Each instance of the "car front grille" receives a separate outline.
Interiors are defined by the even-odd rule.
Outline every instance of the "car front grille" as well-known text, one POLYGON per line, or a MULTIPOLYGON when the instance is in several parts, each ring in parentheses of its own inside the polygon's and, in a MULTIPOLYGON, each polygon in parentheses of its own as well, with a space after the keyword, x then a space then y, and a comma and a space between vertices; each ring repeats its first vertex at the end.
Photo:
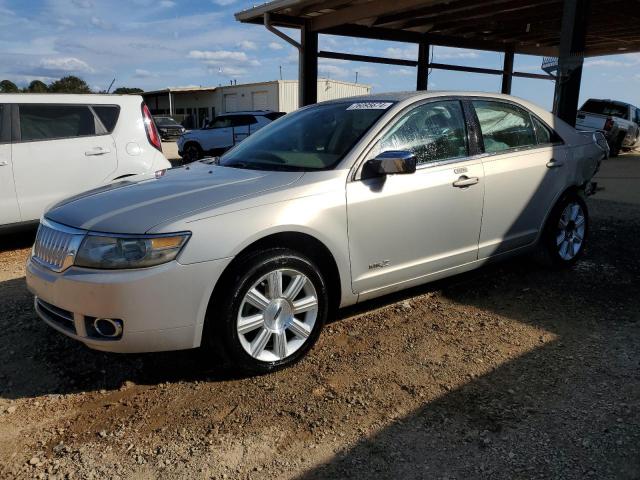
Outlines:
POLYGON ((54 271, 59 272, 64 270, 72 265, 76 253, 85 234, 85 231, 74 229, 46 220, 42 220, 37 233, 32 254, 32 258, 40 264, 54 271))

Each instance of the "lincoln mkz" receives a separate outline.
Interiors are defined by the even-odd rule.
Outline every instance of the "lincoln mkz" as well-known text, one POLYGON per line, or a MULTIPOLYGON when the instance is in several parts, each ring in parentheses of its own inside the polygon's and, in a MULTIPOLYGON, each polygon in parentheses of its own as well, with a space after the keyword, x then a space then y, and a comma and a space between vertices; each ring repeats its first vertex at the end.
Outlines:
POLYGON ((27 269, 27 283, 34 295, 36 312, 49 326, 95 349, 116 352, 159 351, 207 347, 246 371, 265 372, 293 363, 306 354, 317 339, 328 315, 338 308, 480 267, 486 263, 534 250, 543 251, 553 266, 571 266, 583 253, 590 223, 585 197, 592 189, 591 179, 609 150, 602 134, 578 131, 541 108, 514 97, 479 93, 411 92, 342 99, 309 106, 276 120, 224 154, 141 178, 132 177, 62 201, 44 213, 27 269))

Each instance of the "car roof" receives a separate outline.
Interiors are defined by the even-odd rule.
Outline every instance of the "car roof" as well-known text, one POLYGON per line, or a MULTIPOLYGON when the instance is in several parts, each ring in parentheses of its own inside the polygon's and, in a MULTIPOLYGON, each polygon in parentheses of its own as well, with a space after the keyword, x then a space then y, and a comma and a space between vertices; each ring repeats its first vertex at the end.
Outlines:
POLYGON ((112 105, 135 104, 139 105, 144 101, 140 95, 112 94, 75 94, 53 93, 0 93, 0 103, 42 103, 65 104, 99 104, 112 105))
POLYGON ((333 99, 322 103, 328 104, 331 103, 344 103, 352 101, 355 102, 382 101, 401 102, 407 100, 414 100, 441 97, 482 97, 504 99, 521 103, 525 100, 512 96, 498 93, 467 91, 445 91, 431 90, 429 91, 410 91, 386 92, 333 99))
POLYGON ((258 110, 254 111, 244 111, 228 112, 217 115, 217 117, 229 116, 238 115, 266 115, 272 113, 278 113, 278 112, 271 110, 258 110))

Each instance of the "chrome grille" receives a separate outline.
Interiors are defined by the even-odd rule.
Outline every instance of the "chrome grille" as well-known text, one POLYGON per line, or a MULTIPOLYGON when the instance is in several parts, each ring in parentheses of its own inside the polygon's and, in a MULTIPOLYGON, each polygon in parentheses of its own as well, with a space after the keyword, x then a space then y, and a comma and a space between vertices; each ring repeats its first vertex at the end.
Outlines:
POLYGON ((84 231, 75 229, 46 220, 42 220, 37 233, 32 254, 32 258, 42 265, 54 271, 60 272, 72 265, 75 255, 85 233, 84 231))

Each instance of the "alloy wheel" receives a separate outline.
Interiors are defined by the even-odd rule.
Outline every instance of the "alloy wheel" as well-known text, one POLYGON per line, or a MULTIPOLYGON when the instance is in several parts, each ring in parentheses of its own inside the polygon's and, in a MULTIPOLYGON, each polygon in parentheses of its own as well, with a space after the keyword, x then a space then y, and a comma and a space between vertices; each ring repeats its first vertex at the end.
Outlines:
POLYGON ((291 355, 304 345, 312 333, 318 315, 318 299, 316 290, 311 280, 301 272, 291 269, 278 269, 265 274, 254 283, 244 296, 238 312, 236 325, 239 340, 245 352, 255 359, 266 362, 279 361, 291 355))
POLYGON ((556 238, 556 244, 559 256, 565 261, 569 261, 576 257, 582 248, 585 234, 586 224, 586 216, 580 204, 576 202, 571 202, 566 205, 560 217, 556 238))

